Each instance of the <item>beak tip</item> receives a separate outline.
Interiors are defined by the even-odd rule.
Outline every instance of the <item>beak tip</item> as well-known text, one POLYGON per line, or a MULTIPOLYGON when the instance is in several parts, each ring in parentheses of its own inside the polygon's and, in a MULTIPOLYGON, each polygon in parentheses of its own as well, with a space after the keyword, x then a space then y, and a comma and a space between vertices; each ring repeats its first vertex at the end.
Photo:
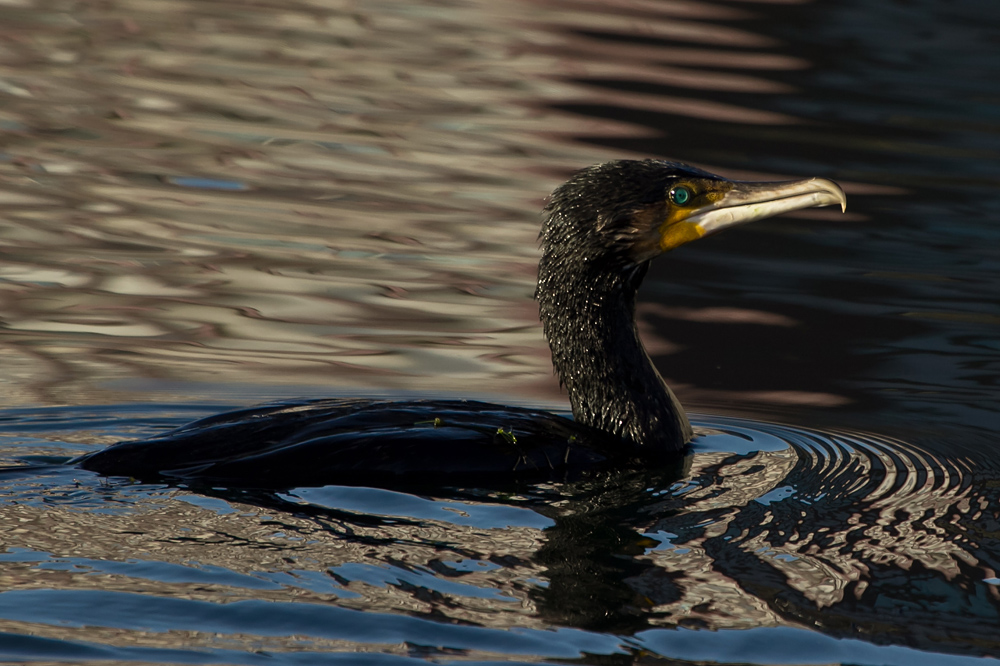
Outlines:
POLYGON ((818 178, 813 180, 820 185, 828 192, 834 196, 835 200, 833 203, 839 203, 841 207, 842 213, 846 213, 847 205, 847 199, 846 194, 841 186, 833 181, 823 178, 818 178))

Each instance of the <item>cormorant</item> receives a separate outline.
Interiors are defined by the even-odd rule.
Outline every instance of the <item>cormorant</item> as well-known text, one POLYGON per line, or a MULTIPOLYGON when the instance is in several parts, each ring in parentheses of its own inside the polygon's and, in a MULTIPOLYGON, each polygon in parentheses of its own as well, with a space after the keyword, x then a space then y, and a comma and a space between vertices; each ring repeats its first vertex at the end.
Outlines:
POLYGON ((651 259, 683 244, 733 226, 803 208, 847 203, 841 187, 826 179, 758 183, 733 181, 678 162, 620 160, 584 168, 552 193, 540 235, 542 250, 535 295, 556 374, 568 393, 574 420, 545 412, 469 401, 400 401, 345 399, 304 400, 254 407, 210 417, 148 440, 123 442, 72 461, 80 467, 106 475, 220 486, 273 488, 338 483, 379 485, 414 482, 532 479, 558 479, 583 471, 634 464, 656 464, 676 460, 692 436, 691 427, 678 401, 651 362, 642 345, 635 324, 635 296, 651 259))

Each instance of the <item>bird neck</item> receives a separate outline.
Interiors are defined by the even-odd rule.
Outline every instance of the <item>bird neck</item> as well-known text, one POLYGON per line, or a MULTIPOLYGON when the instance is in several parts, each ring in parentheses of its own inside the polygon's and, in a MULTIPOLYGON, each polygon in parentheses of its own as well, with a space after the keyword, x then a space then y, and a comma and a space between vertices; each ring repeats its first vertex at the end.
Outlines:
POLYGON ((572 260, 564 261, 548 252, 540 263, 537 296, 545 336, 549 343, 556 373, 566 389, 576 420, 622 438, 644 456, 679 451, 692 435, 691 428, 681 406, 652 363, 641 342, 635 323, 636 292, 649 266, 647 262, 623 271, 606 269, 572 260))

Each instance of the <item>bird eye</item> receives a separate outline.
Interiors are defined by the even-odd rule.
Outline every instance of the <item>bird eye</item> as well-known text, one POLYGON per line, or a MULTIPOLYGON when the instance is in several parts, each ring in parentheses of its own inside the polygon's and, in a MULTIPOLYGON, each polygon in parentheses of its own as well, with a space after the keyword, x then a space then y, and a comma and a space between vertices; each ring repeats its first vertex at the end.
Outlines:
POLYGON ((683 206, 689 202, 693 196, 692 191, 688 188, 681 185, 670 190, 669 197, 672 203, 683 206))

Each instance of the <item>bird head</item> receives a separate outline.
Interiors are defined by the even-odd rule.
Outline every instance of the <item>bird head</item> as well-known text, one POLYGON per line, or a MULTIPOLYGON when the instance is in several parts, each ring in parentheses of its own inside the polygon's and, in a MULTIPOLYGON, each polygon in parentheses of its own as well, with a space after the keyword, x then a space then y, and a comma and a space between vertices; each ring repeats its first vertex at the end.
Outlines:
POLYGON ((540 235, 547 255, 570 253, 575 257, 604 262, 610 260, 624 266, 640 264, 689 242, 738 225, 799 209, 837 204, 846 210, 846 197, 837 183, 821 178, 776 182, 749 182, 735 181, 680 163, 656 160, 619 160, 583 169, 554 191, 546 209, 548 217, 540 235))

